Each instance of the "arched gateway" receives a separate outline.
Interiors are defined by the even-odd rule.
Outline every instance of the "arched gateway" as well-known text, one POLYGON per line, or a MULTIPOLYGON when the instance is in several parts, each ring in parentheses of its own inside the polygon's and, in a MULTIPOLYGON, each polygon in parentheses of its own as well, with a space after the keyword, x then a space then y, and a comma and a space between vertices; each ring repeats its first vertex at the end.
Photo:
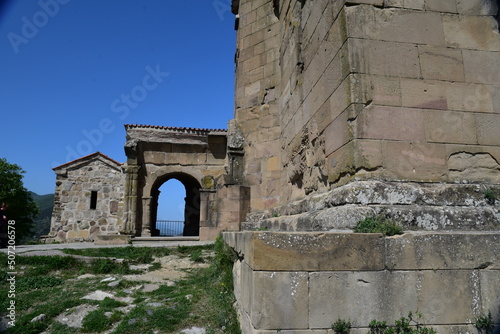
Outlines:
POLYGON ((127 136, 125 147, 127 161, 123 168, 125 172, 125 188, 123 218, 120 233, 144 237, 158 235, 156 224, 159 189, 162 184, 171 179, 178 179, 186 189, 185 223, 183 232, 184 236, 200 236, 200 239, 213 239, 221 229, 239 229, 240 219, 234 219, 234 209, 242 217, 248 208, 249 194, 245 187, 231 185, 232 166, 228 167, 229 175, 225 167, 232 158, 227 149, 227 130, 197 129, 142 125, 125 125, 127 136), (238 226, 226 226, 231 222, 238 226), (239 193, 236 197, 232 197, 235 191, 239 193), (232 204, 237 199, 236 205, 232 204))
POLYGON ((55 241, 65 242, 82 241, 95 241, 101 243, 125 243, 132 237, 151 237, 160 235, 157 223, 157 208, 161 185, 172 179, 180 181, 185 187, 185 204, 182 234, 186 236, 197 236, 201 240, 212 240, 223 230, 239 230, 241 223, 249 211, 250 189, 242 184, 243 154, 243 140, 234 123, 229 121, 229 130, 218 130, 139 125, 125 125, 127 140, 125 146, 127 161, 121 164, 98 152, 54 168, 56 175, 56 192, 50 233, 48 237, 55 241))

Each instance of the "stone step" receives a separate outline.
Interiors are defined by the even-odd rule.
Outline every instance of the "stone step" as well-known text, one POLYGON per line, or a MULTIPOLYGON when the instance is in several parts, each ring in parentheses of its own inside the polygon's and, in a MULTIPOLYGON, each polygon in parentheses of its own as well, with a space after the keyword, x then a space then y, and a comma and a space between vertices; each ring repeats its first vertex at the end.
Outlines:
POLYGON ((249 221, 242 223, 242 230, 259 230, 282 231, 317 231, 346 230, 353 229, 358 221, 370 216, 381 216, 398 223, 406 230, 451 231, 500 231, 500 214, 497 208, 491 207, 474 207, 411 205, 344 205, 311 212, 306 212, 298 214, 263 218, 258 221, 249 221))
POLYGON ((134 243, 141 242, 139 243, 148 242, 159 242, 163 241, 167 242, 174 241, 198 241, 201 239, 197 236, 180 236, 176 237, 134 237, 130 240, 134 243))
POLYGON ((253 212, 247 215, 246 221, 256 223, 262 220, 278 216, 288 216, 328 209, 328 208, 354 205, 367 207, 381 205, 389 206, 393 205, 439 207, 455 207, 490 208, 498 212, 500 208, 500 200, 488 201, 486 191, 493 191, 500 194, 500 185, 467 184, 441 183, 394 182, 371 180, 369 181, 356 181, 324 193, 311 195, 306 198, 263 212, 253 212))

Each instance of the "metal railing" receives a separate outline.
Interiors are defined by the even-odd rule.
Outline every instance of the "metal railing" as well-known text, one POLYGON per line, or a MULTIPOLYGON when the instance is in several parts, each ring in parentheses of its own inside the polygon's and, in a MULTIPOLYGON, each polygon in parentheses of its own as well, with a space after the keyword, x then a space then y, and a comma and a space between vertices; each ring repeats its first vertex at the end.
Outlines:
POLYGON ((184 221, 161 220, 160 220, 156 220, 156 229, 159 230, 159 235, 162 236, 181 236, 183 235, 184 225, 184 221))

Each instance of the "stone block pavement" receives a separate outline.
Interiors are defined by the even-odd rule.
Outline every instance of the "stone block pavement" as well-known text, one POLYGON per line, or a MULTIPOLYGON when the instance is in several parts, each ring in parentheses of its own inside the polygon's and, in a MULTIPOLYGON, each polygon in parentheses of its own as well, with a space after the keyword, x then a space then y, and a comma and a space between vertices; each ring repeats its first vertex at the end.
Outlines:
MULTIPOLYGON (((68 243, 58 244, 48 244, 26 245, 15 245, 15 251, 17 255, 42 255, 46 256, 53 255, 67 255, 60 250, 65 249, 76 249, 99 248, 130 247, 128 246, 137 247, 169 247, 171 248, 181 246, 190 246, 205 245, 215 243, 212 241, 184 241, 180 240, 172 241, 162 241, 142 242, 130 244, 99 245, 93 244, 95 243, 89 242, 68 243)), ((7 253, 9 249, 0 249, 0 252, 7 253)))

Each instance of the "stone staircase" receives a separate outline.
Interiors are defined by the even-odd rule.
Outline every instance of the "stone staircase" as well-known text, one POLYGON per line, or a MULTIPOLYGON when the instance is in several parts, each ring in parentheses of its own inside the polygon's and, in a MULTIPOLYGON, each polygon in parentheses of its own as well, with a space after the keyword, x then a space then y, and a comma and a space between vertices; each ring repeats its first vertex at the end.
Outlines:
POLYGON ((304 231, 352 230, 358 221, 369 216, 381 216, 400 224, 406 230, 450 231, 500 231, 500 201, 487 195, 493 193, 500 194, 500 185, 433 183, 370 181, 356 181, 322 194, 318 194, 268 211, 248 214, 241 230, 304 231))

